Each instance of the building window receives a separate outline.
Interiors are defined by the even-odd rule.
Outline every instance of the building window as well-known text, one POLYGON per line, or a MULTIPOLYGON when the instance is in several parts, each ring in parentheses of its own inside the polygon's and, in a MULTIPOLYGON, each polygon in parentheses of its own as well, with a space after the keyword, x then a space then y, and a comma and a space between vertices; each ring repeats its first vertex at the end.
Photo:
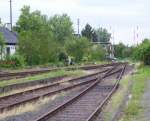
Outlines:
POLYGON ((6 50, 6 54, 9 55, 10 55, 10 47, 7 47, 6 50))

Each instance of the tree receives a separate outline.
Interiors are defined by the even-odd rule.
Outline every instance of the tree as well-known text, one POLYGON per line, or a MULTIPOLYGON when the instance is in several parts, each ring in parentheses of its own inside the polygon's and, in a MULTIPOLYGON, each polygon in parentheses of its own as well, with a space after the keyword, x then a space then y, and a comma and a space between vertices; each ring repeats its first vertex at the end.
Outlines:
POLYGON ((5 40, 2 33, 0 33, 0 50, 1 60, 2 58, 4 49, 5 41, 5 40))
POLYGON ((71 38, 73 34, 73 28, 71 20, 69 16, 65 14, 61 15, 54 15, 54 16, 50 18, 49 25, 51 29, 51 30, 53 33, 54 39, 62 45, 64 45, 65 41, 67 38, 71 38))
POLYGON ((16 26, 15 29, 19 34, 19 53, 24 56, 28 64, 32 65, 33 64, 42 64, 50 62, 57 62, 59 59, 59 54, 64 46, 65 41, 70 38, 72 37, 73 31, 72 23, 70 19, 70 17, 65 14, 61 15, 54 15, 53 17, 49 18, 45 15, 42 15, 41 12, 36 10, 36 11, 31 12, 29 6, 24 6, 21 10, 21 14, 18 21, 16 26))
POLYGON ((149 39, 145 39, 143 42, 134 49, 133 57, 134 59, 142 61, 145 65, 150 65, 150 40, 149 39))
POLYGON ((31 18, 30 7, 28 6, 24 6, 21 10, 21 15, 19 16, 19 20, 17 22, 15 28, 14 26, 15 31, 17 31, 19 33, 23 31, 25 31, 30 30, 32 25, 30 23, 31 18))
MULTIPOLYGON (((92 40, 93 38, 93 30, 91 26, 92 25, 86 24, 85 28, 81 31, 82 36, 88 38, 86 39, 92 40)), ((95 36, 95 33, 94 34, 95 36)))
POLYGON ((96 30, 97 37, 97 41, 100 42, 109 42, 111 37, 111 34, 109 33, 108 32, 105 28, 100 28, 96 30))
POLYGON ((66 41, 65 48, 66 46, 66 50, 68 54, 68 55, 74 57, 76 62, 80 62, 83 58, 85 54, 86 54, 89 47, 89 40, 85 39, 87 38, 82 37, 80 38, 74 38, 71 42, 70 40, 66 41))
POLYGON ((114 52, 115 57, 122 58, 124 57, 123 53, 126 47, 123 43, 120 42, 120 43, 114 46, 114 50, 115 54, 114 52))
POLYGON ((49 21, 45 15, 40 15, 42 14, 38 11, 30 12, 30 8, 28 6, 24 6, 26 7, 23 7, 22 12, 17 23, 16 30, 18 31, 19 35, 19 53, 24 56, 26 60, 29 65, 47 63, 52 55, 55 54, 50 55, 52 51, 53 45, 54 42, 52 42, 53 39, 51 29, 47 26, 49 25, 49 21))
POLYGON ((106 51, 104 49, 101 45, 93 45, 92 47, 91 45, 90 54, 89 52, 90 58, 90 60, 99 61, 100 61, 104 60, 106 55, 106 51))
POLYGON ((29 65, 40 64, 48 63, 49 61, 54 60, 56 56, 55 56, 57 51, 55 51, 57 48, 57 43, 56 45, 52 39, 52 36, 50 32, 46 30, 42 29, 44 30, 37 31, 33 31, 23 32, 20 34, 19 49, 19 53, 24 56, 26 60, 29 65))
POLYGON ((98 42, 98 38, 97 34, 95 30, 93 30, 92 39, 93 42, 98 42))

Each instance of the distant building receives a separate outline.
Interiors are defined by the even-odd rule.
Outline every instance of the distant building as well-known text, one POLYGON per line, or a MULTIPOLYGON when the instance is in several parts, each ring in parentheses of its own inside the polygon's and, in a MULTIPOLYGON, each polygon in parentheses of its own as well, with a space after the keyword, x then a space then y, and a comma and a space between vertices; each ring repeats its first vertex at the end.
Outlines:
POLYGON ((4 37, 5 41, 5 46, 4 55, 11 55, 15 54, 17 46, 18 41, 17 34, 9 30, 8 28, 4 27, 0 27, 0 33, 2 33, 4 37))

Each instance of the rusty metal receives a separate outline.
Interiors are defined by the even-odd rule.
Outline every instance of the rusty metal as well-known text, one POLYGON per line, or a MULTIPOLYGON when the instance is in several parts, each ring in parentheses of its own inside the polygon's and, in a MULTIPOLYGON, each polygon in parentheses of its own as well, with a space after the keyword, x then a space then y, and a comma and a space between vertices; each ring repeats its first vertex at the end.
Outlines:
MULTIPOLYGON (((36 100, 42 97, 49 96, 53 94, 59 93, 59 92, 68 90, 74 88, 78 86, 84 85, 92 82, 93 80, 93 82, 97 79, 96 75, 104 73, 108 73, 115 68, 117 67, 113 67, 113 68, 98 72, 94 74, 92 74, 78 78, 66 81, 54 83, 49 85, 34 89, 22 92, 7 96, 0 98, 0 111, 3 111, 5 109, 9 109, 18 105, 23 104, 27 102, 35 101, 36 100), (53 91, 49 90, 48 92, 43 92, 41 95, 40 93, 42 92, 39 92, 47 88, 52 87, 58 86, 63 83, 67 83, 65 82, 75 82, 75 84, 72 84, 72 83, 68 86, 67 87, 59 88, 53 91), (28 96, 28 94, 32 96, 24 99, 24 96, 27 94, 28 96), (11 101, 11 102, 6 104, 5 102, 5 106, 2 102, 4 102, 2 101, 7 102, 11 101), (13 101, 10 100, 13 99, 14 99, 17 98, 17 100, 13 101), (35 92, 37 93, 35 96, 33 92, 35 92), (18 98, 21 97, 23 98, 18 98), (88 79, 89 78, 91 79, 88 79), (33 93, 33 96, 32 94, 33 93), (22 100, 19 100, 20 99, 22 100)), ((116 74, 118 72, 117 70, 116 74)))
MULTIPOLYGON (((106 77, 111 75, 111 71, 115 68, 111 69, 102 76, 100 75, 98 76, 96 81, 94 82, 88 87, 83 91, 75 96, 64 103, 60 105, 53 110, 46 113, 40 117, 34 120, 35 121, 44 121, 48 119, 50 117, 51 117, 56 113, 69 105, 70 105, 78 99, 84 95, 97 85, 99 83, 106 77)), ((114 74, 113 72, 112 74, 114 74)))
POLYGON ((69 70, 76 69, 80 69, 87 70, 99 68, 111 66, 116 65, 122 64, 120 63, 112 63, 110 64, 96 65, 83 66, 77 67, 69 67, 59 68, 45 69, 35 70, 29 71, 17 72, 7 73, 9 72, 5 73, 0 73, 0 80, 4 80, 2 81, 9 80, 15 78, 22 78, 28 76, 39 74, 45 73, 47 72, 56 71, 62 69, 69 70))
POLYGON ((100 102, 100 104, 92 114, 88 117, 86 121, 93 121, 94 119, 102 109, 103 107, 111 97, 118 87, 119 85, 119 83, 124 73, 126 67, 126 63, 123 69, 122 69, 120 74, 119 75, 118 79, 115 84, 112 90, 109 94, 103 101, 101 104, 100 102))

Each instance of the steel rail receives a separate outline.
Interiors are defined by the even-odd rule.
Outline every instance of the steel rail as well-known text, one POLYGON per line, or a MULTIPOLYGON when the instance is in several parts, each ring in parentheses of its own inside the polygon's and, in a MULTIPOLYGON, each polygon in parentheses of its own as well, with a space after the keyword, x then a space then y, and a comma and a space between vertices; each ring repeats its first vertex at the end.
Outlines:
POLYGON ((0 100, 2 100, 12 97, 19 95, 20 95, 28 93, 32 93, 33 91, 37 91, 43 89, 55 86, 68 82, 70 82, 79 81, 79 80, 94 76, 98 75, 99 74, 104 73, 108 71, 108 69, 106 69, 106 70, 98 72, 93 74, 88 74, 90 75, 83 76, 76 78, 68 80, 57 82, 51 83, 45 86, 39 87, 37 88, 24 91, 9 95, 2 97, 0 97, 0 100))
POLYGON ((59 111, 64 108, 68 105, 71 104, 78 99, 84 95, 89 91, 92 89, 105 78, 111 75, 111 73, 110 72, 114 69, 110 69, 110 70, 103 75, 104 76, 99 75, 95 82, 93 82, 90 86, 85 89, 80 93, 76 95, 75 96, 64 103, 60 105, 53 110, 46 113, 40 117, 32 121, 44 121, 54 114, 58 111, 59 111))
MULTIPOLYGON (((15 72, 7 73, 3 73, 1 74, 0 72, 0 79, 6 77, 13 77, 18 76, 19 79, 19 76, 23 76, 24 77, 29 75, 33 75, 43 73, 54 71, 60 70, 61 69, 59 68, 54 68, 52 69, 47 69, 35 70, 29 71, 15 72)), ((67 70, 76 69, 80 69, 87 70, 94 69, 102 67, 106 67, 116 65, 122 64, 120 63, 112 63, 110 64, 96 65, 88 66, 74 67, 66 67, 60 68, 63 69, 67 70)))
POLYGON ((108 101, 117 89, 119 85, 121 79, 124 73, 126 67, 126 63, 125 65, 121 71, 121 73, 119 75, 118 79, 115 84, 114 88, 112 90, 105 99, 104 99, 102 103, 100 103, 100 104, 96 109, 86 120, 87 121, 93 121, 95 118, 99 113, 102 109, 103 107, 108 101))
MULTIPOLYGON (((14 102, 10 104, 2 106, 0 106, 0 111, 2 112, 6 109, 10 109, 11 108, 19 105, 25 103, 34 101, 42 97, 44 97, 59 93, 63 91, 67 91, 67 90, 75 88, 75 87, 84 85, 92 82, 93 80, 93 82, 96 81, 97 77, 94 78, 90 80, 86 81, 85 81, 75 84, 72 85, 64 88, 59 89, 54 91, 50 91, 41 95, 37 95, 33 97, 26 99, 25 99, 21 101, 14 102)), ((14 98, 15 95, 11 95, 9 96, 5 96, 7 97, 0 98, 0 100, 5 100, 10 97, 14 98)), ((114 67, 110 69, 106 71, 106 70, 99 73, 96 74, 99 74, 103 72, 109 73, 110 71, 111 69, 111 71, 115 68, 117 67, 114 67)), ((54 83, 53 87, 55 85, 54 83)), ((117 70, 116 73, 118 72, 117 70)), ((20 93, 23 94, 25 93, 20 93)), ((16 94, 19 95, 21 94, 16 94)), ((81 78, 83 78, 82 76, 81 78)), ((111 76, 111 73, 110 74, 111 76)), ((89 78, 89 75, 88 76, 89 78)))

